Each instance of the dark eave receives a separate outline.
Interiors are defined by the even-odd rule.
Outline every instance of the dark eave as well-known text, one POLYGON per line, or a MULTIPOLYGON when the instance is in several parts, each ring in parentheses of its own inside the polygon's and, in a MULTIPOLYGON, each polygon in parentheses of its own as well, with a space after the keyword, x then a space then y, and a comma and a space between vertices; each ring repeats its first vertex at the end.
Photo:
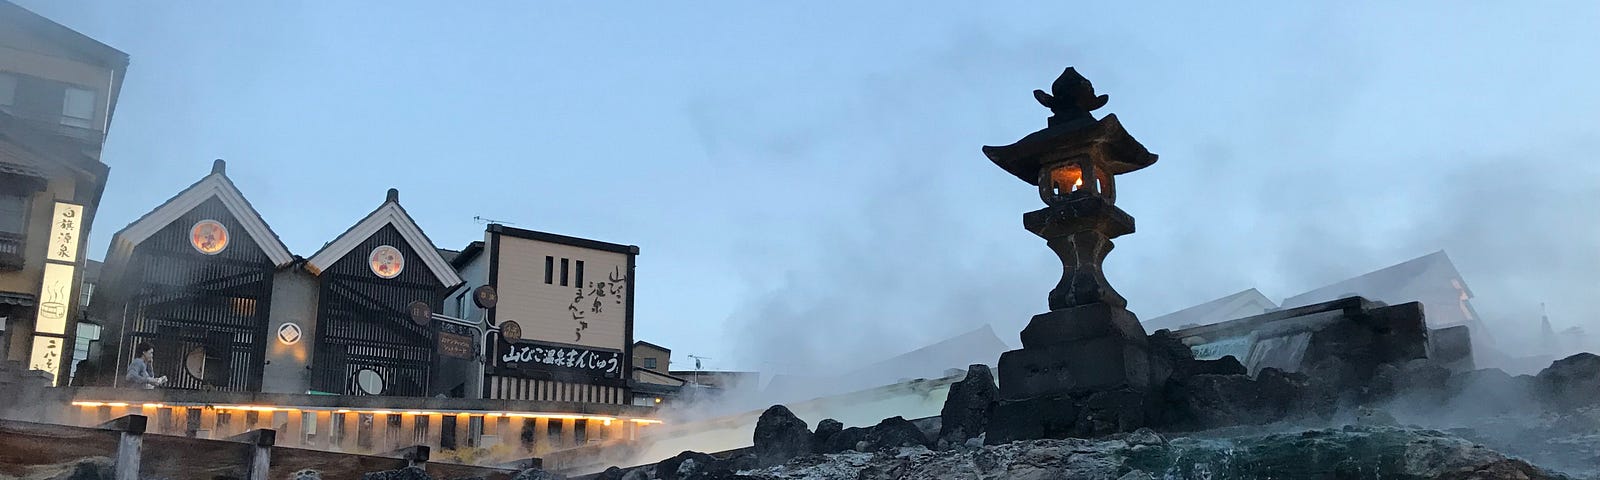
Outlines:
POLYGON ((490 232, 521 238, 596 250, 604 251, 628 255, 636 255, 640 252, 638 246, 617 244, 556 234, 516 228, 498 224, 490 224, 488 228, 490 232))

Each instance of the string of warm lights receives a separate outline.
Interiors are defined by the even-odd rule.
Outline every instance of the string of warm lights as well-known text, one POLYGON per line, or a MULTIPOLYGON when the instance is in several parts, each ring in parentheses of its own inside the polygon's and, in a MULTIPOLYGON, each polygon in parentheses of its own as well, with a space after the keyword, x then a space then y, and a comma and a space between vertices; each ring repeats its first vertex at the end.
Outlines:
MULTIPOLYGON (((141 406, 148 408, 166 408, 193 407, 210 408, 220 411, 255 411, 259 412, 296 411, 390 415, 417 415, 428 416, 441 415, 494 417, 572 420, 598 421, 607 426, 620 418, 616 417, 536 412, 492 412, 451 410, 431 411, 407 411, 354 409, 331 407, 296 407, 241 405, 176 404, 146 403, 141 406)), ((109 407, 129 407, 130 403, 122 402, 74 401, 71 405, 86 408, 109 407)), ((661 424, 662 420, 637 418, 619 419, 641 425, 661 424)))

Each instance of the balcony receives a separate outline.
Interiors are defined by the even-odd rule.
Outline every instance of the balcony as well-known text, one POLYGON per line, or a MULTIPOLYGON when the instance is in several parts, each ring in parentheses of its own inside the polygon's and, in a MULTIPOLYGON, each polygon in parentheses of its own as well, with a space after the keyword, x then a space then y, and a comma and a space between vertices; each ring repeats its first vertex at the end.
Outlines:
POLYGON ((0 232, 0 271, 9 270, 20 270, 25 264, 24 260, 25 246, 25 237, 16 234, 0 232))

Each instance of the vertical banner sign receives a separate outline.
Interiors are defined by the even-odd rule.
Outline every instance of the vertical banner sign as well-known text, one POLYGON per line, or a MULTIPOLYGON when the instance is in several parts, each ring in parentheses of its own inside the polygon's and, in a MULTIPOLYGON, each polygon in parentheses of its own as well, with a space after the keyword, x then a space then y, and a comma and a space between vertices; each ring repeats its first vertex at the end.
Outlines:
POLYGON ((43 370, 51 376, 53 385, 59 385, 58 374, 66 360, 62 357, 64 342, 64 337, 67 333, 72 304, 76 300, 75 269, 80 251, 80 234, 84 226, 82 222, 83 206, 56 201, 47 240, 47 248, 32 341, 32 346, 29 365, 31 370, 43 370))
POLYGON ((54 207, 54 213, 50 229, 49 246, 46 260, 76 265, 78 259, 79 249, 79 237, 83 227, 81 220, 83 207, 69 203, 57 202, 54 207))
POLYGON ((36 333, 62 335, 66 334, 68 314, 74 299, 72 284, 75 267, 68 265, 48 263, 44 265, 44 274, 39 296, 34 329, 36 333))
POLYGON ((58 371, 63 362, 62 355, 64 339, 41 335, 34 335, 29 367, 30 370, 41 370, 49 375, 53 386, 58 384, 58 371))

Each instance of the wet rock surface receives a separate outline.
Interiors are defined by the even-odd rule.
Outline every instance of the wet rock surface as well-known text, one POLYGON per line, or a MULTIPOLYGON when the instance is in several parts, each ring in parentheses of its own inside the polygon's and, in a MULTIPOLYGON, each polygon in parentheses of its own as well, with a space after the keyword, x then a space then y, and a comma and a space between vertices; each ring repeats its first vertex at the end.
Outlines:
POLYGON ((754 450, 758 463, 763 466, 776 465, 796 457, 813 453, 813 435, 806 422, 795 416, 789 409, 782 405, 774 405, 766 410, 759 418, 754 430, 753 439, 754 450))
POLYGON ((869 453, 852 453, 816 456, 773 467, 739 472, 753 479, 1016 479, 1269 478, 1326 479, 1358 478, 1413 479, 1569 478, 1500 453, 1451 434, 1431 430, 1376 426, 1350 426, 1235 437, 1178 437, 1167 440, 1149 429, 1098 440, 1076 439, 1022 441, 971 450, 936 452, 919 446, 869 453))
POLYGON ((369 473, 362 475, 361 480, 434 480, 421 468, 413 466, 401 469, 369 473))
POLYGON ((951 386, 940 416, 942 421, 938 439, 948 445, 962 445, 969 439, 978 437, 984 432, 998 399, 998 390, 992 373, 987 365, 977 364, 969 366, 964 378, 951 386))

